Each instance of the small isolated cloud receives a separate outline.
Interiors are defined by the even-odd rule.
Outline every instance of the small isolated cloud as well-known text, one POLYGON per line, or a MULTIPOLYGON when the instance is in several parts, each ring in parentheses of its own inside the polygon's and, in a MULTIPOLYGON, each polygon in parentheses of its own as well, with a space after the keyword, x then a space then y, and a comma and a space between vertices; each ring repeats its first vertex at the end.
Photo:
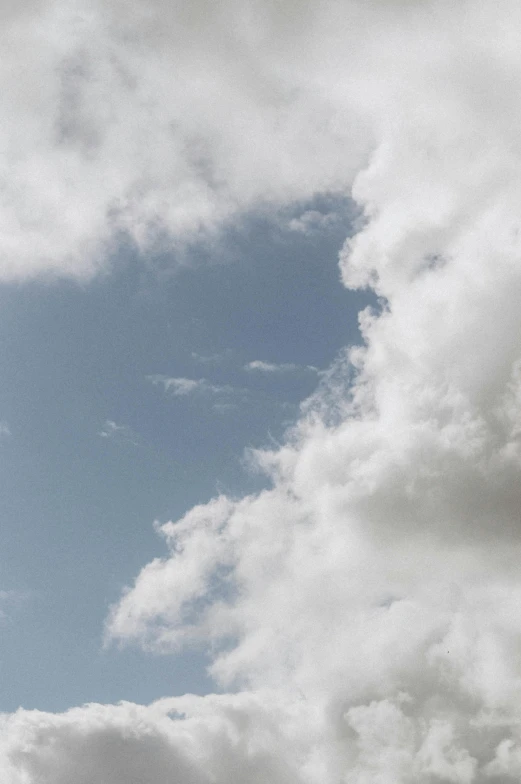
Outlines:
POLYGON ((11 435, 11 431, 9 425, 4 421, 0 421, 0 439, 4 437, 7 437, 11 435))
POLYGON ((185 396, 192 393, 202 386, 203 380, 197 380, 180 377, 176 378, 170 378, 158 375, 159 376, 148 376, 147 379, 155 385, 163 385, 165 391, 171 392, 177 396, 185 396))
POLYGON ((306 234, 326 229, 336 222, 339 217, 336 212, 324 213, 315 210, 309 210, 304 212, 298 217, 290 220, 288 226, 290 230, 306 234))
POLYGON ((104 423, 102 428, 98 433, 99 436, 106 439, 116 439, 120 441, 130 442, 137 445, 137 436, 127 425, 118 425, 115 421, 107 419, 104 423))
POLYGON ((209 382, 205 378, 191 379, 183 377, 169 377, 160 375, 150 375, 146 377, 148 381, 157 386, 163 386, 165 392, 171 393, 175 396, 186 396, 194 394, 219 394, 226 393, 230 394, 234 391, 233 388, 227 385, 216 385, 209 382))
POLYGON ((248 371, 254 371, 268 373, 277 373, 300 372, 305 371, 318 372, 316 367, 311 365, 303 366, 292 363, 275 363, 259 360, 248 362, 243 368, 248 371))
POLYGON ((206 355, 200 354, 198 352, 192 351, 191 356, 194 361, 206 365, 218 365, 230 359, 231 355, 233 355, 233 351, 231 349, 227 349, 227 350, 206 355))

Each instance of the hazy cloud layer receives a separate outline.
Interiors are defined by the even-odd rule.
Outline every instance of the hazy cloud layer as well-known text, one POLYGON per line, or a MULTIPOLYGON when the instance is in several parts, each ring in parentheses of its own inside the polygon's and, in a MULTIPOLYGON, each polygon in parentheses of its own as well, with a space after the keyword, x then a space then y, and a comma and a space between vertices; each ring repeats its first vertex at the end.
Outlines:
MULTIPOLYGON (((106 637, 164 652, 200 643, 213 650, 212 674, 222 687, 243 690, 237 695, 180 698, 151 706, 87 706, 59 716, 24 712, 4 717, 2 762, 5 781, 15 784, 213 782, 308 784, 463 784, 517 781, 521 775, 521 543, 521 307, 519 143, 521 66, 519 37, 521 6, 509 0, 451 3, 440 0, 409 2, 265 3, 179 6, 156 3, 121 16, 118 49, 143 70, 131 89, 142 97, 157 78, 165 100, 147 104, 146 122, 156 130, 173 122, 169 106, 179 107, 179 134, 199 128, 202 149, 215 151, 202 168, 213 173, 207 191, 188 190, 194 200, 176 200, 183 186, 203 179, 165 175, 151 151, 142 187, 117 217, 130 226, 147 226, 151 215, 176 232, 259 197, 286 199, 342 181, 348 186, 354 161, 360 161, 352 191, 366 218, 340 254, 343 282, 350 287, 371 286, 382 298, 382 312, 360 314, 365 346, 349 351, 328 371, 283 448, 257 454, 258 463, 272 479, 272 489, 238 500, 221 496, 160 527, 168 553, 146 565, 109 615, 106 637), (372 155, 364 162, 358 129, 371 128, 372 155), (179 84, 170 77, 174 54, 179 84), (196 96, 184 118, 188 92, 196 96), (223 197, 214 208, 212 188, 223 197)), ((129 103, 130 139, 140 128, 129 103)), ((190 161, 188 144, 178 158, 190 161)))

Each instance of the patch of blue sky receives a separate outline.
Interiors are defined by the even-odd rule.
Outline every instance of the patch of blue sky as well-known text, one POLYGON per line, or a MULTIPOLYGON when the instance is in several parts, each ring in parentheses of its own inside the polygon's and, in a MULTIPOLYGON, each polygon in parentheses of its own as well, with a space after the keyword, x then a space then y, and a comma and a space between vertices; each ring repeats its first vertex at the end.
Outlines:
POLYGON ((19 706, 57 711, 87 701, 150 701, 166 694, 206 692, 214 687, 205 675, 205 652, 187 652, 168 657, 148 656, 136 650, 102 649, 102 627, 108 608, 144 564, 164 551, 153 529, 153 520, 177 519, 189 508, 222 491, 238 494, 258 490, 264 480, 244 469, 243 449, 283 437, 284 428, 297 417, 299 403, 317 387, 316 369, 327 367, 341 347, 359 341, 356 313, 370 301, 368 294, 347 292, 339 282, 337 256, 352 217, 347 200, 320 197, 276 216, 265 210, 224 231, 211 246, 207 241, 184 250, 181 265, 171 253, 145 260, 123 246, 109 273, 84 286, 69 282, 37 282, 0 286, 0 417, 6 428, 0 443, 0 565, 3 588, 26 597, 0 619, 4 627, 0 645, 0 663, 3 685, 0 709, 8 712, 19 706), (178 395, 169 379, 191 381, 178 395), (252 361, 272 366, 250 370, 252 361))

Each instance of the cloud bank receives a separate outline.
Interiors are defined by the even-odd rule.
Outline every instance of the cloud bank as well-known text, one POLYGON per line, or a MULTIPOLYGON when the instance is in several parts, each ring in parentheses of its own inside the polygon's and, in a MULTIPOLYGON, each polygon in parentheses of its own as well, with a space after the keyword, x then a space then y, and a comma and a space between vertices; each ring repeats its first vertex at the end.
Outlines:
MULTIPOLYGON (((86 706, 58 716, 24 711, 3 718, 0 771, 10 784, 187 782, 305 784, 478 784, 517 781, 521 775, 521 520, 521 308, 519 140, 521 65, 518 36, 521 8, 509 0, 450 3, 440 0, 409 2, 271 3, 181 8, 157 3, 123 16, 120 33, 146 73, 131 88, 142 97, 155 76, 165 95, 145 116, 154 133, 171 121, 170 106, 185 107, 188 91, 196 98, 181 127, 198 127, 202 148, 214 150, 201 167, 213 177, 207 191, 192 191, 178 224, 178 184, 193 181, 163 177, 153 153, 138 198, 121 208, 118 219, 138 228, 158 214, 169 231, 180 230, 256 198, 288 199, 340 181, 350 188, 365 218, 341 251, 340 266, 345 286, 372 287, 381 298, 381 311, 360 314, 364 345, 347 351, 329 371, 280 450, 257 452, 257 463, 271 479, 270 490, 240 499, 219 497, 158 528, 168 553, 146 565, 107 618, 107 639, 165 652, 202 644, 214 652, 211 673, 219 687, 236 693, 176 698, 151 705, 86 706), (209 194, 214 187, 226 195, 216 213, 209 194)), ((91 24, 117 7, 93 10, 91 24)), ((131 139, 141 127, 129 113, 131 139)), ((178 160, 191 161, 186 147, 178 160)))

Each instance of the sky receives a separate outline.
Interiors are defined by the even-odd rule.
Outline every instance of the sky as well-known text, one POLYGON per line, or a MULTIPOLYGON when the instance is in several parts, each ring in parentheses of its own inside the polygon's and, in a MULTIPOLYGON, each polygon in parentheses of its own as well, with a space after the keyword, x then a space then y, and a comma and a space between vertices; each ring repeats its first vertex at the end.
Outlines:
POLYGON ((111 273, 86 285, 72 281, 5 284, 0 287, 0 361, 4 371, 0 402, 3 420, 1 520, 2 586, 6 593, 0 659, 3 674, 2 711, 20 707, 60 711, 83 702, 131 700, 149 702, 166 694, 209 691, 204 649, 172 657, 146 657, 137 651, 103 648, 103 623, 108 609, 144 562, 163 553, 152 524, 178 518, 192 506, 220 492, 244 494, 266 486, 266 479, 249 465, 246 450, 275 443, 298 417, 299 404, 318 386, 321 374, 346 343, 359 341, 357 314, 369 295, 350 293, 339 285, 337 254, 354 213, 346 201, 330 198, 291 208, 283 224, 267 217, 244 217, 239 234, 230 230, 210 251, 193 246, 190 263, 172 274, 161 273, 161 266, 176 263, 172 257, 156 261, 157 269, 145 270, 145 261, 129 248, 121 248, 111 273), (336 219, 307 237, 288 225, 311 206, 336 219))
POLYGON ((520 48, 521 9, 515 0, 307 0, 137 1, 26 0, 1 9, 0 103, 0 462, 0 781, 13 784, 506 784, 521 777, 521 327, 520 48))

